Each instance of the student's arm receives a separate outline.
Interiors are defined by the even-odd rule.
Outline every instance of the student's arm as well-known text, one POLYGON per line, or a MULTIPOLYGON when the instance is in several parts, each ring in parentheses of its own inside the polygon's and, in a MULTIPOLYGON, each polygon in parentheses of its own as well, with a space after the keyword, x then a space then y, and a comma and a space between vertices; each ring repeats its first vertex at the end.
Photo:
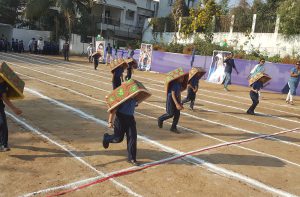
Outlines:
POLYGON ((257 93, 258 93, 258 90, 255 90, 253 86, 251 88, 252 92, 253 91, 257 93))
POLYGON ((195 94, 198 90, 198 85, 196 85, 194 89, 195 94))
POLYGON ((291 77, 298 77, 299 76, 299 72, 297 73, 295 73, 291 71, 291 77))
POLYGON ((183 109, 182 105, 178 102, 177 97, 176 99, 175 91, 171 91, 173 92, 170 94, 172 94, 172 98, 175 104, 177 109, 179 110, 183 109))
POLYGON ((116 110, 112 110, 109 114, 108 122, 108 126, 109 128, 113 128, 113 123, 115 116, 116 110))
POLYGON ((124 82, 124 77, 123 72, 121 76, 121 81, 124 82))
POLYGON ((2 99, 9 108, 17 115, 23 114, 22 113, 22 111, 20 109, 13 105, 13 103, 11 103, 11 101, 7 98, 6 93, 3 93, 2 98, 2 99))

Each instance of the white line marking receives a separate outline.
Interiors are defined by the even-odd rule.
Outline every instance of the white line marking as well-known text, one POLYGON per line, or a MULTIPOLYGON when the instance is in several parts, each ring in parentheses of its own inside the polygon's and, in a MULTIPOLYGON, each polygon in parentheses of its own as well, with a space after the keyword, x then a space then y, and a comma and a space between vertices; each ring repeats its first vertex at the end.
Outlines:
MULTIPOLYGON (((6 112, 8 116, 14 120, 17 123, 22 126, 46 140, 57 146, 68 153, 70 155, 81 163, 88 167, 89 168, 93 171, 102 176, 106 176, 105 173, 102 172, 98 170, 78 156, 66 147, 66 145, 63 145, 54 140, 47 136, 28 124, 26 122, 24 119, 22 120, 19 118, 8 112, 6 112)), ((112 182, 123 189, 128 193, 134 196, 140 197, 142 196, 138 194, 126 186, 113 179, 112 178, 112 182)))
MULTIPOLYGON (((218 111, 205 108, 202 107, 202 109, 212 112, 223 114, 223 115, 232 117, 249 122, 253 123, 257 123, 263 125, 275 128, 281 130, 286 130, 287 128, 280 127, 262 122, 236 116, 218 111)), ((59 70, 57 70, 54 68, 48 68, 42 67, 45 69, 55 70, 55 71, 63 73, 67 75, 70 75, 90 81, 97 82, 99 82, 99 80, 90 79, 76 74, 63 71, 59 70)), ((226 105, 224 105, 217 103, 201 99, 202 102, 211 103, 209 104, 217 105, 238 110, 245 111, 244 109, 226 105)), ((148 87, 148 89, 160 92, 164 92, 164 91, 153 88, 148 87)), ((61 66, 56 66, 59 67, 75 71, 77 71, 76 69, 66 68, 65 68, 61 66)), ((111 84, 110 83, 102 82, 104 84, 111 86, 111 84)), ((153 95, 153 97, 164 99, 164 98, 157 96, 153 95)), ((103 78, 110 79, 112 78, 105 77, 103 78)), ((36 61, 40 62, 44 63, 41 61, 36 60, 36 61)), ((211 96, 204 95, 204 96, 211 97, 211 96)), ((195 107, 197 110, 197 108, 200 109, 199 107, 195 107)), ((89 73, 81 72, 87 74, 89 73)), ((41 67, 43 66, 39 66, 37 67, 41 67)), ((198 101, 200 100, 198 99, 197 99, 198 101)), ((212 97, 215 98, 217 97, 212 97)), ((238 103, 240 103, 239 101, 238 103)), ((242 102, 241 104, 243 104, 242 102)))
MULTIPOLYGON (((205 96, 209 98, 213 98, 215 99, 228 101, 244 105, 248 105, 248 104, 236 101, 235 100, 218 97, 213 96, 200 93, 202 91, 224 95, 228 96, 232 96, 234 95, 225 94, 209 91, 210 90, 201 89, 201 91, 197 94, 200 95, 205 96)), ((69 65, 78 65, 81 67, 85 67, 89 68, 88 66, 76 64, 77 63, 67 62, 69 63, 63 62, 58 61, 54 59, 52 60, 54 61, 48 60, 50 59, 46 60, 47 61, 52 62, 52 63, 45 62, 45 58, 43 61, 42 61, 35 59, 30 59, 26 57, 20 57, 23 59, 33 60, 37 62, 45 63, 49 65, 53 65, 53 61, 54 62, 59 62, 60 64, 69 65)), ((79 71, 81 70, 90 71, 90 69, 78 69, 66 68, 62 66, 55 65, 55 66, 64 68, 65 69, 73 70, 76 72, 78 72, 93 76, 95 76, 99 77, 100 76, 95 74, 79 71)), ((265 107, 261 106, 258 107, 261 108, 279 112, 292 115, 299 116, 299 114, 284 111, 272 108, 265 107)), ((151 81, 155 81, 150 79, 135 75, 134 77, 145 79, 151 81)), ((147 84, 150 85, 156 86, 160 87, 164 87, 162 85, 154 84, 147 84)), ((239 97, 237 98, 243 98, 249 101, 251 100, 249 98, 239 97)), ((100 73, 101 76, 101 74, 106 75, 106 73, 100 73)), ((292 109, 296 109, 295 108, 287 106, 292 109)), ((45 68, 48 69, 56 69, 54 68, 45 68)), ((99 68, 99 70, 106 71, 100 68, 99 68)), ((277 105, 272 103, 270 104, 274 105, 279 106, 277 105)), ((270 103, 265 101, 264 103, 270 103)), ((112 78, 108 78, 109 80, 112 78)), ((274 116, 272 117, 276 117, 278 116, 274 116)), ((106 78, 108 77, 103 77, 106 78)), ((268 114, 263 114, 266 115, 268 114)))
MULTIPOLYGON (((208 122, 214 124, 220 125, 226 127, 236 130, 248 133, 259 135, 260 133, 255 132, 248 130, 240 128, 230 125, 217 122, 209 120, 210 119, 200 118, 191 114, 183 112, 181 114, 185 115, 186 116, 192 117, 192 118, 208 122)), ((64 78, 49 74, 46 73, 35 69, 28 68, 25 66, 23 66, 9 62, 10 64, 19 66, 24 68, 30 70, 49 76, 56 78, 66 80, 75 83, 85 86, 95 89, 100 90, 106 92, 110 92, 110 91, 100 88, 94 87, 94 86, 72 80, 64 78)), ((269 139, 277 140, 278 141, 286 144, 295 146, 300 147, 300 144, 293 143, 288 141, 277 139, 279 138, 273 138, 273 137, 269 139)), ((156 107, 161 109, 165 109, 166 108, 157 105, 151 104, 153 103, 144 102, 145 104, 156 107)), ((159 98, 163 99, 162 97, 159 98)))
MULTIPOLYGON (((18 73, 18 74, 29 78, 34 79, 49 85, 60 88, 61 89, 69 91, 73 93, 89 99, 92 100, 99 102, 103 104, 107 104, 103 101, 92 97, 68 88, 63 86, 58 85, 42 80, 26 75, 18 73)), ((300 164, 295 163, 290 161, 273 155, 255 150, 251 149, 236 145, 236 147, 238 147, 242 149, 257 153, 278 159, 279 159, 290 164, 300 167, 300 164)), ((178 125, 178 127, 183 129, 189 132, 195 133, 220 142, 227 142, 227 141, 214 137, 210 135, 205 134, 201 132, 194 130, 178 125)), ((150 116, 137 112, 136 113, 142 116, 146 117, 150 119, 157 120, 157 118, 150 116)), ((165 122, 170 125, 171 125, 171 122, 167 122, 169 121, 165 122)), ((91 117, 93 117, 92 114, 91 117)))
MULTIPOLYGON (((224 176, 233 178, 241 181, 248 184, 272 193, 284 196, 293 196, 295 195, 289 193, 272 187, 253 179, 240 174, 217 166, 213 164, 209 163, 204 160, 192 156, 188 156, 186 157, 193 161, 198 165, 201 164, 207 168, 211 171, 224 176)), ((73 112, 83 118, 92 120, 102 125, 102 126, 106 126, 107 122, 99 119, 95 119, 95 117, 87 114, 79 109, 72 107, 55 100, 40 93, 34 90, 32 90, 28 88, 25 90, 40 97, 52 103, 56 104, 73 112)), ((158 147, 167 152, 178 154, 183 154, 183 152, 177 150, 159 143, 159 142, 150 139, 144 136, 137 135, 139 136, 137 137, 145 141, 158 147)))
MULTIPOLYGON (((155 164, 163 164, 163 162, 169 161, 173 159, 178 158, 178 160, 183 160, 184 158, 185 157, 179 158, 178 157, 178 156, 189 155, 187 154, 198 152, 199 152, 200 155, 202 153, 198 151, 211 151, 208 149, 219 148, 220 148, 224 146, 234 146, 233 142, 234 143, 235 143, 239 141, 241 142, 244 140, 238 140, 238 141, 234 141, 222 143, 210 146, 206 146, 206 147, 184 153, 181 155, 176 154, 176 155, 159 160, 143 164, 138 167, 132 167, 109 173, 105 175, 108 176, 118 173, 125 172, 129 170, 135 169, 140 167, 147 166, 155 164)), ((64 185, 41 190, 26 195, 34 195, 42 193, 47 193, 51 191, 59 190, 63 189, 74 188, 93 182, 103 177, 104 176, 98 176, 94 177, 78 181, 64 185)), ((298 132, 294 129, 288 131, 296 132, 298 132), (291 131, 294 130, 296 131, 291 131)), ((263 137, 266 135, 262 135, 258 137, 263 137)), ((282 132, 283 131, 276 133, 278 134, 282 132)), ((247 143, 246 141, 247 139, 243 142, 247 143)), ((160 166, 155 166, 157 167, 161 166, 159 165, 160 166)), ((149 167, 152 168, 154 167, 149 167)))

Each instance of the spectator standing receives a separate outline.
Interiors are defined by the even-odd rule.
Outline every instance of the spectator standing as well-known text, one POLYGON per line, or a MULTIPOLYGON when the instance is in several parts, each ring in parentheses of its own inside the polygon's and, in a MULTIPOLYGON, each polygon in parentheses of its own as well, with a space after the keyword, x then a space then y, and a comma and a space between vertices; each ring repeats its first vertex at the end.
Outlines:
POLYGON ((106 64, 110 63, 112 56, 112 48, 109 42, 108 45, 106 48, 106 64))
POLYGON ((37 42, 38 52, 40 54, 44 53, 43 52, 44 46, 44 41, 42 37, 41 36, 37 42))
POLYGON ((33 47, 35 39, 36 38, 32 38, 29 42, 28 44, 29 52, 32 53, 33 53, 34 49, 33 47))
POLYGON ((93 45, 91 42, 90 44, 87 48, 87 51, 89 62, 90 63, 94 62, 93 61, 93 57, 92 56, 94 51, 93 46, 93 45))
POLYGON ((69 45, 68 41, 65 41, 64 46, 63 44, 63 49, 64 59, 65 61, 69 61, 69 45))

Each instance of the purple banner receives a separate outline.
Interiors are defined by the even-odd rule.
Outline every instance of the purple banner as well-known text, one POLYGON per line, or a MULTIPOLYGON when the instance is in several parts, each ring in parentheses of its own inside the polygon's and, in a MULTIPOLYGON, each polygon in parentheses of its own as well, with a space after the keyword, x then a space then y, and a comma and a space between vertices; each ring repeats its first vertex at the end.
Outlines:
MULTIPOLYGON (((187 55, 167 52, 153 51, 153 58, 151 68, 151 70, 162 73, 166 73, 175 69, 181 66, 187 73, 190 69, 192 57, 191 55, 187 55)), ((266 73, 272 77, 270 84, 266 87, 264 89, 281 93, 282 89, 286 86, 290 76, 290 69, 295 65, 287 64, 269 63, 265 63, 265 67, 266 73)), ((232 84, 247 86, 249 85, 247 78, 251 70, 258 62, 258 61, 238 59, 235 59, 235 63, 237 68, 239 72, 238 76, 233 70, 232 74, 232 84)), ((212 56, 202 56, 196 55, 193 66, 202 67, 207 71, 207 76, 212 60, 212 56)), ((139 50, 135 50, 134 58, 137 60, 139 56, 139 50)), ((298 91, 296 95, 300 95, 300 91, 298 91)), ((206 79, 206 76, 203 78, 206 79)))

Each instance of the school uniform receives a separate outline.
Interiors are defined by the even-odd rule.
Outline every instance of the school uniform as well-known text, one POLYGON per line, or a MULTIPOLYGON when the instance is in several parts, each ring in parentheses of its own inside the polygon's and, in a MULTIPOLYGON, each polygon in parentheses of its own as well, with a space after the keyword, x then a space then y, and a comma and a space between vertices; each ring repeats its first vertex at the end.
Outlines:
POLYGON ((0 147, 8 148, 8 129, 6 117, 5 110, 5 106, 3 102, 2 97, 4 93, 7 93, 8 89, 7 83, 3 82, 1 83, 0 84, 0 97, 1 95, 0 104, 0 147))
POLYGON ((190 87, 188 85, 188 93, 186 98, 182 100, 182 104, 189 102, 190 102, 190 107, 193 111, 194 103, 196 98, 196 94, 193 89, 191 88, 193 88, 195 88, 194 89, 198 87, 199 82, 199 78, 196 76, 195 76, 190 80, 189 84, 193 87, 190 87))
POLYGON ((128 161, 136 161, 137 143, 137 137, 136 122, 134 116, 135 109, 137 102, 134 98, 130 98, 125 102, 120 105, 117 110, 116 115, 114 122, 114 135, 104 134, 103 143, 109 145, 109 143, 121 143, 124 138, 125 133, 126 135, 127 141, 128 161))
POLYGON ((178 103, 182 103, 180 102, 181 90, 182 88, 180 83, 176 81, 174 81, 171 85, 170 83, 170 87, 168 91, 166 103, 166 113, 158 118, 158 121, 159 127, 162 127, 162 125, 164 121, 173 117, 173 122, 171 128, 171 130, 177 130, 177 125, 179 121, 180 115, 180 110, 177 109, 172 97, 172 92, 174 92, 178 103))
POLYGON ((93 55, 94 61, 94 68, 96 71, 99 64, 99 58, 102 56, 98 53, 97 53, 93 55))
POLYGON ((130 80, 132 76, 132 69, 133 69, 132 65, 128 65, 127 70, 127 74, 125 78, 126 80, 130 80))
POLYGON ((64 43, 63 48, 64 59, 65 61, 69 61, 69 47, 70 47, 68 43, 64 43))
MULTIPOLYGON (((247 111, 248 114, 254 115, 255 109, 259 103, 259 94, 256 92, 252 90, 250 90, 250 97, 253 103, 247 111)), ((263 83, 262 82, 258 80, 259 81, 254 82, 252 86, 253 89, 258 91, 263 87, 263 83)))
POLYGON ((117 67, 113 72, 113 89, 115 89, 120 86, 122 82, 121 81, 121 77, 124 71, 124 68, 122 67, 117 67))
MULTIPOLYGON (((288 102, 293 102, 293 96, 297 95, 296 94, 296 90, 299 84, 300 79, 300 75, 296 77, 293 77, 291 75, 288 82, 289 90, 286 100, 288 102)), ((300 71, 298 71, 298 69, 294 67, 294 68, 291 69, 291 73, 296 74, 300 73, 300 71)))
POLYGON ((225 76, 223 84, 224 84, 224 88, 227 89, 227 86, 231 84, 231 79, 232 69, 235 68, 236 70, 236 67, 233 59, 229 58, 231 59, 227 59, 223 62, 226 64, 225 69, 225 76))

